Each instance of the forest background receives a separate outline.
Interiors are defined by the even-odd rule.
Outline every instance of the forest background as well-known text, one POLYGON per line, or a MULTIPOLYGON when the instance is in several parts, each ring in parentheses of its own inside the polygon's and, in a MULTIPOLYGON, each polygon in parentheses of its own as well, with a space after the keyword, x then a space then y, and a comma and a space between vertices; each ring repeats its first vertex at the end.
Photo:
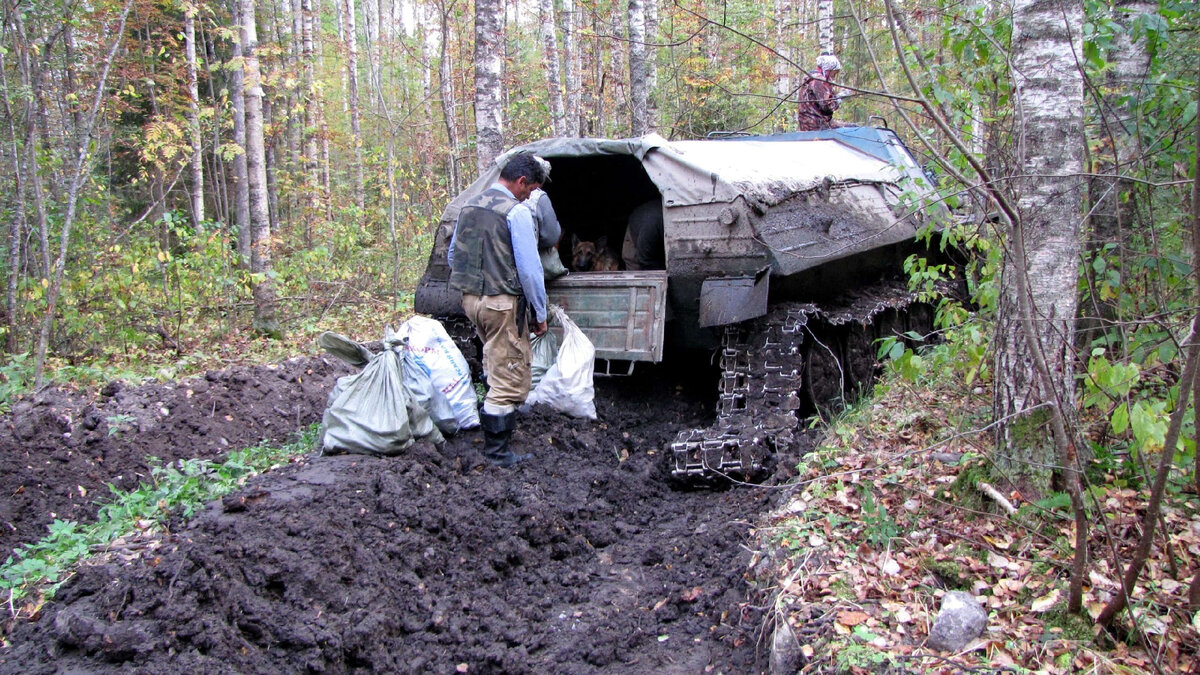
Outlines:
MULTIPOLYGON (((1157 522, 1162 495, 1196 490, 1174 467, 1195 466, 1196 407, 1189 402, 1196 375, 1197 275, 1197 6, 1189 1, 994 2, 858 0, 692 1, 520 0, 93 0, 5 0, 0 41, 0 171, 5 297, 0 318, 0 403, 47 380, 84 385, 122 377, 172 377, 227 364, 307 351, 320 330, 339 330, 357 338, 408 312, 439 212, 502 149, 547 136, 621 137, 654 131, 668 138, 698 138, 716 132, 770 133, 794 128, 796 90, 823 50, 841 58, 842 123, 890 124, 912 148, 962 219, 939 238, 971 253, 969 305, 942 304, 939 313, 941 352, 924 353, 894 341, 880 347, 911 380, 950 375, 965 383, 996 383, 991 415, 1005 484, 1037 497, 1059 490, 1069 497, 1077 547, 1071 583, 1087 579, 1088 461, 1101 460, 1098 478, 1146 488, 1147 523, 1157 522)), ((919 290, 952 271, 917 266, 909 270, 919 290)), ((1124 576, 1127 600, 1138 577, 1140 546, 1124 576)), ((1072 587, 1067 604, 1078 613, 1080 588, 1072 587)), ((1200 605, 1200 577, 1194 577, 1190 601, 1200 605)))

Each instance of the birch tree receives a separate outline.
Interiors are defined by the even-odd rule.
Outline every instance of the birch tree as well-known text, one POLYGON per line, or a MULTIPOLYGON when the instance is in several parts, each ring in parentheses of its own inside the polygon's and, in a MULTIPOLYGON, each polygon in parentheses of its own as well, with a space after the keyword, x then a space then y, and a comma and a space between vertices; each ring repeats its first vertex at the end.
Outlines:
POLYGON ((443 3, 440 8, 441 14, 441 38, 439 68, 438 72, 440 97, 449 153, 448 169, 450 189, 456 194, 464 184, 461 175, 461 167, 459 163, 459 149, 461 136, 455 111, 456 99, 453 84, 452 54, 449 45, 452 34, 451 11, 447 3, 443 3))
POLYGON ((553 136, 566 136, 566 124, 563 93, 563 84, 559 62, 559 53, 553 0, 539 0, 540 31, 543 51, 543 63, 545 67, 552 130, 553 136))
POLYGON ((250 269, 253 281, 252 291, 254 308, 253 329, 262 334, 274 337, 279 335, 279 325, 276 316, 276 296, 272 278, 272 248, 266 166, 262 80, 257 50, 258 44, 254 0, 240 0, 242 49, 244 62, 244 88, 246 131, 247 183, 251 236, 250 269))
MULTIPOLYGON (((55 321, 57 304, 61 294, 72 229, 76 218, 80 191, 87 177, 92 157, 92 143, 84 143, 80 147, 73 164, 66 195, 65 211, 59 235, 58 250, 46 293, 45 313, 40 327, 35 358, 35 386, 42 386, 51 329, 55 321)), ((93 96, 81 130, 82 138, 90 138, 96 127, 104 101, 109 74, 121 42, 127 18, 132 8, 133 0, 126 0, 114 32, 104 33, 115 37, 100 68, 93 96)), ((32 170, 38 170, 35 163, 32 170)))
POLYGON ((504 8, 503 0, 475 0, 475 112, 477 167, 479 173, 483 173, 504 150, 502 75, 502 37, 500 33, 504 8))
POLYGON ((351 169, 353 173, 355 203, 361 215, 365 209, 363 157, 363 141, 361 127, 361 117, 358 82, 358 50, 354 0, 343 0, 344 39, 347 53, 346 60, 347 103, 349 107, 353 153, 353 165, 351 169))
MULTIPOLYGON (((236 31, 231 50, 232 54, 233 66, 230 70, 229 81, 233 141, 239 148, 233 159, 234 205, 235 222, 237 229, 237 247, 239 262, 243 266, 249 263, 251 256, 251 229, 249 195, 249 178, 247 157, 246 115, 244 89, 244 56, 242 46, 244 40, 239 27, 236 31)), ((241 0, 232 0, 230 7, 234 25, 241 27, 241 0)))
POLYGON ((582 107, 581 102, 581 52, 577 33, 578 19, 578 12, 573 0, 562 0, 557 16, 559 31, 562 36, 562 47, 564 58, 563 76, 565 89, 564 94, 564 108, 566 112, 566 122, 564 132, 567 136, 581 136, 582 107))
POLYGON ((1073 458, 1062 455, 1074 449, 1063 417, 1075 408, 1073 356, 1071 352, 1076 312, 1076 290, 1082 208, 1083 79, 1074 57, 1081 52, 1082 5, 1072 0, 1018 0, 1014 5, 1012 62, 1017 133, 1017 218, 1010 225, 1002 277, 996 348, 995 414, 997 421, 997 467, 1033 494, 1047 494, 1054 469, 1067 472, 1068 481, 1076 477, 1073 458))
POLYGON ((188 118, 191 146, 190 168, 191 178, 191 209, 194 229, 199 230, 204 219, 204 177, 202 161, 202 134, 200 122, 200 113, 195 25, 195 17, 199 9, 193 2, 184 2, 184 21, 185 55, 187 66, 187 84, 189 96, 188 118))
POLYGON ((628 52, 630 87, 630 114, 632 135, 639 136, 649 133, 648 89, 646 55, 646 23, 645 0, 628 0, 628 52))
POLYGON ((834 54, 834 48, 833 0, 817 0, 818 36, 818 43, 821 53, 834 54))

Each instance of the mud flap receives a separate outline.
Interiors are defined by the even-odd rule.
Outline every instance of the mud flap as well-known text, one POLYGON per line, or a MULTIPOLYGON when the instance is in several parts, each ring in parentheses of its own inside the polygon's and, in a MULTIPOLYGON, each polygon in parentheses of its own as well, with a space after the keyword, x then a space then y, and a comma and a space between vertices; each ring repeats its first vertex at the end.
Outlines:
POLYGON ((762 316, 767 313, 767 302, 769 282, 769 268, 764 268, 752 276, 710 278, 703 281, 701 288, 699 322, 700 327, 709 327, 733 324, 762 316))

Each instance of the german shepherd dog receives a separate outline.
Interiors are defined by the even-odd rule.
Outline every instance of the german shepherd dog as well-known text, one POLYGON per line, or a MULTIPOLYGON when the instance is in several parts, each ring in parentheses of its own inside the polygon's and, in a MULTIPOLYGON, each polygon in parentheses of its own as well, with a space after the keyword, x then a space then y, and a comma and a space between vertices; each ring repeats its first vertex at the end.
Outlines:
POLYGON ((618 260, 607 244, 607 236, 601 236, 595 242, 582 240, 572 236, 572 268, 576 271, 617 271, 619 267, 618 260))

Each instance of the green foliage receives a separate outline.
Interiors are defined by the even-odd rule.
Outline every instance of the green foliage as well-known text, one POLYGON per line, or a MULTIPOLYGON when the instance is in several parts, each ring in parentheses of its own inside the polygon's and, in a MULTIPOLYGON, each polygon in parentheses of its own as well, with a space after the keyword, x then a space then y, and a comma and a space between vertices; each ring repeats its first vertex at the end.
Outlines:
MULTIPOLYGON (((840 647, 834 655, 834 660, 839 672, 878 672, 886 669, 893 664, 891 657, 885 652, 865 644, 848 644, 840 647)), ((856 637, 865 642, 870 642, 856 633, 856 637)))
POLYGON ((0 364, 0 413, 6 414, 11 412, 11 403, 13 398, 28 391, 33 382, 33 364, 27 353, 9 355, 7 362, 0 364))
POLYGON ((866 485, 860 486, 862 515, 862 524, 868 541, 878 550, 884 550, 893 538, 900 535, 900 529, 888 513, 884 505, 877 502, 870 487, 866 485))
POLYGON ((188 519, 206 503, 239 488, 248 478, 310 451, 315 443, 317 430, 315 425, 307 430, 294 442, 277 447, 262 445, 230 453, 222 463, 199 459, 182 460, 175 465, 165 467, 151 457, 151 480, 130 491, 112 490, 112 495, 101 505, 95 523, 88 525, 59 520, 49 525, 49 534, 37 543, 24 545, 0 567, 0 589, 8 590, 12 603, 38 591, 50 598, 72 568, 95 551, 102 551, 117 538, 156 529, 178 515, 188 519))
POLYGON ((938 559, 930 557, 925 557, 920 562, 921 568, 934 575, 952 590, 969 590, 972 580, 970 575, 956 559, 938 559))

